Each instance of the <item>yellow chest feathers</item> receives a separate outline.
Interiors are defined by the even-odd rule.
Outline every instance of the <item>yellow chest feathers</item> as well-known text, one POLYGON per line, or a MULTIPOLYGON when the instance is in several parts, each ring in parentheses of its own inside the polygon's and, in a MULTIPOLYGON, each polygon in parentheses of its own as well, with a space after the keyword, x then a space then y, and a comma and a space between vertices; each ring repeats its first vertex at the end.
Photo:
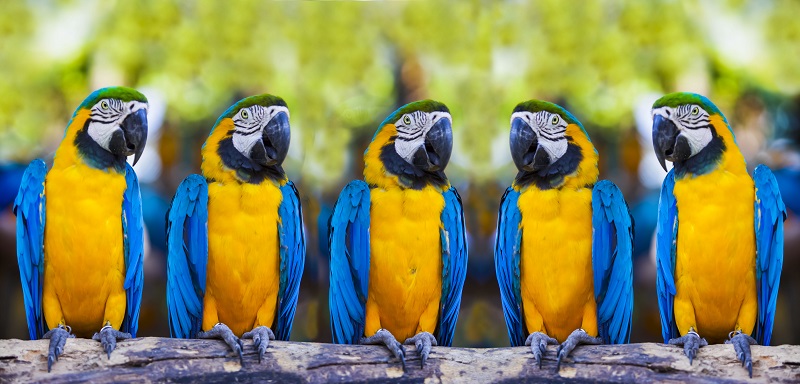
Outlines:
POLYGON ((572 271, 577 274, 591 271, 592 213, 591 203, 592 193, 589 188, 571 189, 554 189, 542 191, 532 188, 520 195, 518 202, 522 218, 520 225, 522 232, 522 263, 523 273, 526 268, 537 269, 536 274, 549 274, 565 272, 567 267, 572 268, 580 264, 580 271, 572 271))
MULTIPOLYGON (((432 332, 435 325, 427 324, 437 319, 438 311, 431 312, 425 317, 426 310, 438 308, 441 295, 442 259, 441 242, 441 213, 444 207, 443 195, 434 187, 427 187, 421 190, 408 190, 393 188, 387 190, 376 188, 371 190, 371 216, 370 237, 371 241, 368 324, 379 324, 372 316, 379 314, 381 327, 388 329, 399 339, 412 336, 421 329, 432 332)), ((367 329, 373 333, 378 329, 367 329)))
POLYGON ((278 221, 279 223, 278 209, 282 199, 280 188, 268 181, 258 184, 209 182, 208 220, 209 242, 211 257, 220 254, 229 254, 231 258, 235 253, 242 257, 251 254, 272 253, 277 250, 278 221))

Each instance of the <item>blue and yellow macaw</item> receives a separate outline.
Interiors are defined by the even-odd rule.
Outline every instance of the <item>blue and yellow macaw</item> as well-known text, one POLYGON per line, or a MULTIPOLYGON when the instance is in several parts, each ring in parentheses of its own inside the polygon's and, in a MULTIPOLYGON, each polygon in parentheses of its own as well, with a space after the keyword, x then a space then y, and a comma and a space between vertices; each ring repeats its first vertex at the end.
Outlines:
POLYGON ((423 367, 433 345, 451 346, 466 273, 467 251, 461 199, 444 174, 452 150, 452 118, 446 106, 440 102, 425 100, 411 103, 398 109, 382 122, 364 154, 364 180, 351 181, 341 193, 330 220, 330 313, 333 342, 343 344, 385 344, 405 366, 405 351, 397 339, 416 346, 423 367))
POLYGON ((305 256, 305 242, 299 194, 281 166, 287 154, 290 140, 289 111, 285 102, 279 97, 265 94, 241 99, 220 116, 202 148, 202 175, 192 174, 179 185, 168 214, 167 233, 168 251, 167 296, 170 329, 173 337, 188 338, 221 338, 242 359, 243 344, 238 337, 253 339, 261 361, 271 339, 288 340, 296 309, 305 256))
POLYGON ((783 255, 783 222, 785 210, 776 181, 771 171, 764 165, 757 167, 752 178, 726 119, 717 107, 705 97, 690 93, 673 93, 660 98, 653 106, 653 144, 658 159, 666 171, 665 159, 672 162, 674 167, 665 178, 660 197, 657 233, 657 287, 664 343, 682 345, 691 363, 700 346, 724 341, 733 344, 737 356, 752 377, 752 363, 749 344, 769 344, 773 326, 783 255))
POLYGON ((127 156, 134 155, 134 163, 139 159, 145 146, 147 135, 147 99, 136 90, 123 87, 112 87, 97 90, 86 98, 74 113, 55 156, 53 166, 48 172, 44 160, 34 160, 26 170, 15 203, 17 219, 17 251, 30 339, 49 338, 48 371, 62 352, 67 338, 76 336, 93 338, 101 343, 109 358, 118 340, 136 337, 143 284, 143 253, 144 233, 138 180, 131 166, 126 162, 127 156))
POLYGON ((581 123, 565 109, 549 102, 530 100, 517 105, 511 116, 510 143, 512 158, 519 171, 514 182, 503 196, 499 213, 495 257, 496 270, 509 337, 513 346, 529 345, 539 365, 548 345, 562 341, 557 353, 558 357, 557 370, 562 360, 579 344, 620 344, 629 342, 633 304, 632 267, 633 229, 627 205, 620 190, 610 181, 598 181, 598 155, 581 123))

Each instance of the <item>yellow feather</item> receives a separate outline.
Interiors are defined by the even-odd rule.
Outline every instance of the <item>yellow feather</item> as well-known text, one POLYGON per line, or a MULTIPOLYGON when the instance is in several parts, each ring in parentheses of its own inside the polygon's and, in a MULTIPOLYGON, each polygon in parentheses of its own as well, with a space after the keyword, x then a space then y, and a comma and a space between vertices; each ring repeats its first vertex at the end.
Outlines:
POLYGON ((204 310, 203 329, 208 330, 218 322, 224 322, 238 336, 260 325, 273 327, 280 281, 280 261, 278 231, 278 208, 282 200, 281 190, 275 184, 266 181, 260 184, 210 182, 208 209, 209 256, 207 275, 206 308, 213 306, 214 310, 204 310))
POLYGON ((730 332, 739 329, 748 334, 752 332, 757 314, 757 306, 755 272, 754 184, 746 169, 744 158, 733 140, 733 136, 720 116, 713 115, 711 121, 726 147, 718 169, 705 175, 686 177, 676 181, 674 191, 678 209, 678 235, 675 274, 677 292, 674 305, 675 315, 679 331, 684 334, 692 328, 711 342, 723 342, 730 332))
POLYGON ((387 173, 379 157, 381 148, 387 144, 396 133, 394 125, 389 123, 378 133, 364 155, 365 166, 364 177, 368 184, 375 186, 371 191, 371 210, 370 239, 371 243, 370 268, 365 334, 371 336, 381 328, 388 329, 400 342, 422 331, 433 333, 438 323, 442 279, 441 222, 441 213, 444 207, 444 200, 441 189, 429 186, 421 190, 405 189, 400 187, 397 177, 387 173))
POLYGON ((520 270, 522 307, 528 333, 543 332, 562 342, 577 328, 582 328, 592 336, 597 336, 596 304, 594 299, 592 265, 592 192, 591 187, 597 180, 599 172, 597 166, 598 156, 594 147, 580 127, 571 123, 566 130, 571 144, 579 145, 583 157, 576 171, 565 177, 563 185, 557 189, 540 190, 535 184, 522 188, 514 186, 521 194, 517 203, 522 215, 520 226, 522 232, 520 270))
POLYGON ((123 194, 127 186, 124 175, 112 170, 98 170, 83 163, 73 143, 76 134, 83 126, 89 116, 89 110, 81 110, 74 117, 56 154, 53 168, 48 172, 45 185, 46 190, 45 263, 43 295, 43 310, 48 327, 52 328, 60 324, 69 325, 78 336, 89 337, 109 321, 114 328, 120 328, 125 313, 125 292, 123 287, 125 272, 123 249, 122 215, 122 204, 123 194))

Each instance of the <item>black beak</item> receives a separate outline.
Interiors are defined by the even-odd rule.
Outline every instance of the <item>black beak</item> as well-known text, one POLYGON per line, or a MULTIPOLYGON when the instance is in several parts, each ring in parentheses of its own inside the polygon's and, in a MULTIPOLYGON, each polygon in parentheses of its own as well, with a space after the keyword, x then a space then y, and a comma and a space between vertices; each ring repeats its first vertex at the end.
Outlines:
POLYGON ((121 128, 124 138, 124 148, 119 148, 118 151, 126 156, 134 155, 133 165, 137 163, 143 152, 146 143, 148 130, 147 113, 145 109, 140 109, 136 112, 130 114, 122 121, 121 128))
POLYGON ((262 140, 254 145, 250 153, 250 158, 259 164, 266 166, 271 166, 282 163, 286 157, 288 152, 290 140, 290 128, 288 116, 285 112, 278 112, 269 122, 264 128, 262 132, 262 140))
POLYGON ((691 149, 686 138, 680 135, 680 131, 672 121, 660 115, 655 115, 653 121, 653 144, 656 155, 660 164, 665 171, 667 170, 665 160, 675 163, 684 161, 691 156, 691 149))
POLYGON ((538 139, 536 134, 531 127, 520 118, 516 118, 512 121, 510 137, 510 146, 512 158, 516 166, 520 171, 533 172, 540 170, 550 164, 550 158, 546 151, 538 145, 538 139))
POLYGON ((413 165, 430 172, 442 170, 447 166, 452 150, 452 127, 449 119, 443 118, 434 124, 428 132, 425 138, 424 145, 419 147, 415 153, 412 160, 413 165))

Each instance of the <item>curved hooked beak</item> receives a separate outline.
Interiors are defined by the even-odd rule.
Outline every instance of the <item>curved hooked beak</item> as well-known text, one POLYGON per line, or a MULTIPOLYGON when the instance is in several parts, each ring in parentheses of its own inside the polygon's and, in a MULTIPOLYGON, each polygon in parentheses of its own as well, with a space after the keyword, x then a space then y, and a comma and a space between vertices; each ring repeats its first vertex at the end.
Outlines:
POLYGON ((510 146, 512 158, 517 168, 522 171, 533 172, 540 170, 550 164, 550 159, 548 153, 538 143, 538 137, 532 128, 520 118, 516 118, 512 121, 510 137, 510 146))
POLYGON ((284 112, 280 112, 271 119, 263 129, 261 138, 252 148, 250 152, 250 158, 257 163, 264 166, 271 166, 282 163, 286 157, 288 152, 290 140, 290 128, 288 115, 284 112))
POLYGON ((120 126, 122 133, 122 140, 116 140, 117 142, 111 144, 111 152, 117 155, 123 154, 126 156, 134 155, 134 165, 138 162, 143 152, 146 143, 148 131, 147 112, 144 108, 130 114, 125 118, 120 126))
POLYGON ((424 140, 424 144, 417 149, 413 156, 412 161, 413 165, 427 171, 433 172, 443 170, 447 165, 451 155, 453 142, 452 139, 452 129, 450 120, 446 118, 442 118, 435 123, 428 132, 424 140))
POLYGON ((665 160, 675 163, 684 161, 691 156, 691 149, 687 139, 680 134, 680 131, 672 121, 660 115, 655 115, 653 121, 653 127, 652 136, 654 149, 658 160, 663 169, 667 171, 665 160))

